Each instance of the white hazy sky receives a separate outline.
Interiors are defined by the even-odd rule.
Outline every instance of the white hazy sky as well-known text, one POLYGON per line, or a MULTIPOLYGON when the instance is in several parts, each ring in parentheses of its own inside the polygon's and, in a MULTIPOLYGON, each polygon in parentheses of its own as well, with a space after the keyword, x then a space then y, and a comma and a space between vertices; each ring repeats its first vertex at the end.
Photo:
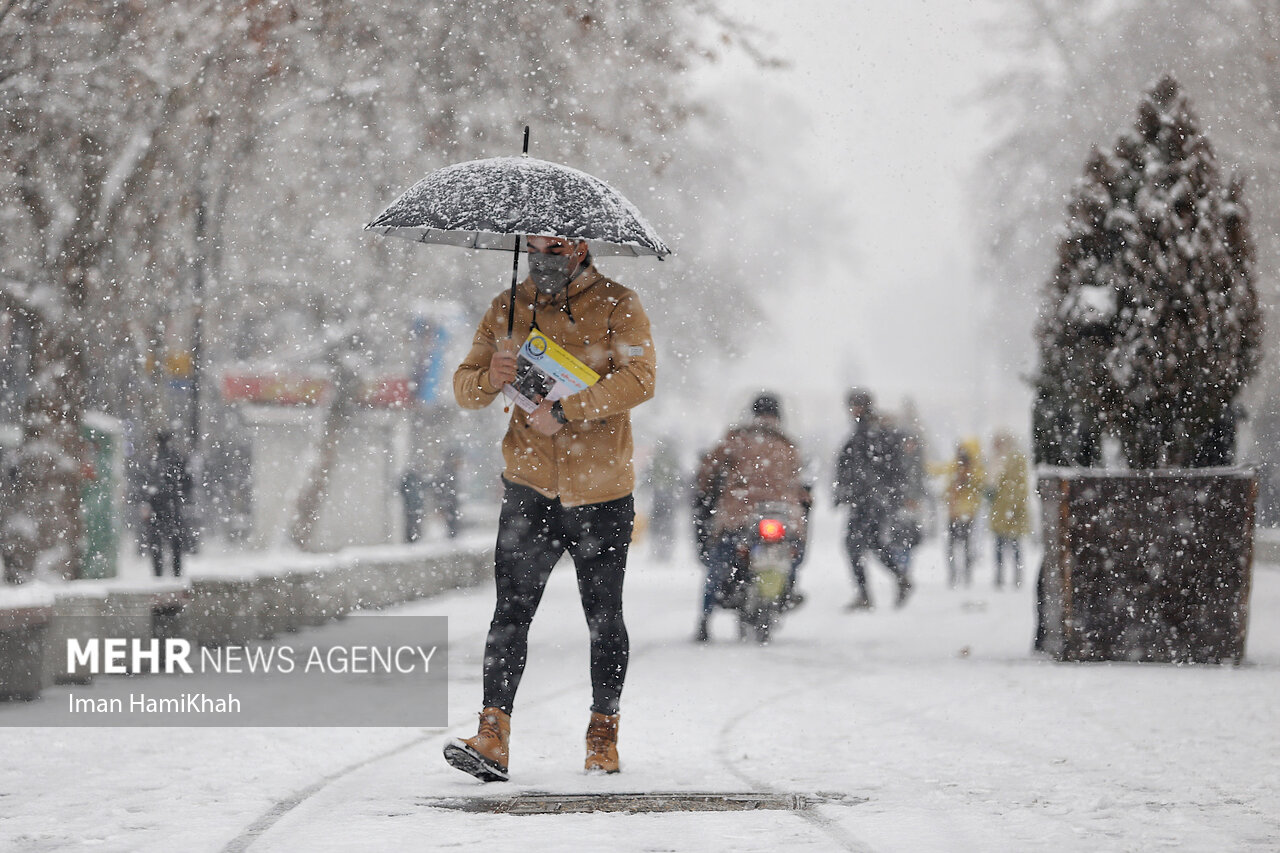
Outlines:
MULTIPOLYGON (((959 0, 898 0, 861 3, 815 0, 781 4, 759 0, 725 0, 730 14, 768 34, 773 52, 791 61, 790 69, 764 74, 734 62, 716 72, 779 90, 811 115, 812 125, 793 139, 807 164, 849 199, 853 218, 847 245, 827 247, 830 263, 812 286, 793 290, 775 304, 786 352, 801 354, 806 365, 823 365, 796 395, 805 416, 822 420, 839 415, 840 390, 853 383, 869 385, 888 409, 911 395, 924 414, 931 432, 943 439, 1008 423, 1017 429, 1027 420, 1023 407, 1001 402, 983 346, 981 295, 974 283, 971 217, 963 195, 986 139, 982 112, 974 105, 986 54, 980 32, 984 3, 959 0)), ((748 357, 741 384, 788 386, 794 366, 778 365, 778 349, 761 350, 748 357)))

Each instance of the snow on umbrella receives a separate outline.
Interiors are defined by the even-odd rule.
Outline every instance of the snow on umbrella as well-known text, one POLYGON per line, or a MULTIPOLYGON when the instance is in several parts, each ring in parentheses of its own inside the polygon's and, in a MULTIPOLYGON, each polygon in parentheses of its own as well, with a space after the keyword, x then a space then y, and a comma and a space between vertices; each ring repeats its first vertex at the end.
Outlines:
POLYGON ((598 255, 664 256, 672 253, 632 203, 605 182, 574 168, 528 157, 529 127, 525 126, 523 155, 469 161, 438 169, 406 191, 365 228, 382 234, 399 236, 419 242, 513 251, 511 294, 508 313, 508 340, 513 330, 521 236, 551 236, 584 241, 598 255))
POLYGON ((518 250, 520 235, 552 236, 586 241, 596 255, 664 256, 672 253, 634 205, 610 185, 577 169, 523 155, 470 161, 438 169, 412 187, 365 227, 368 231, 420 241, 480 249, 518 250))

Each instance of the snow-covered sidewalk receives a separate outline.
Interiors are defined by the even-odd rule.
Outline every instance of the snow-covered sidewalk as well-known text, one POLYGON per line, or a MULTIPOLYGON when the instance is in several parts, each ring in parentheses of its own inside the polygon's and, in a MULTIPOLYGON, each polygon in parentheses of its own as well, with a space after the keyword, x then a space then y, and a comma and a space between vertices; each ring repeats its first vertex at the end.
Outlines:
MULTIPOLYGON (((718 614, 709 646, 691 643, 702 574, 689 554, 664 567, 637 549, 628 578, 627 605, 633 652, 619 739, 625 772, 615 777, 586 777, 580 772, 589 697, 585 627, 570 566, 557 569, 531 634, 530 659, 513 722, 511 784, 483 786, 445 765, 439 754, 443 737, 474 732, 484 634, 493 598, 488 587, 406 605, 395 612, 450 616, 451 729, 4 729, 0 780, 0 850, 310 850, 386 849, 631 850, 1273 850, 1280 846, 1280 739, 1273 713, 1280 701, 1280 571, 1261 565, 1255 572, 1247 663, 1240 667, 1052 663, 1030 654, 1034 607, 1030 589, 994 591, 987 561, 969 590, 946 589, 939 545, 928 542, 917 554, 918 591, 906 608, 851 614, 842 609, 851 592, 834 516, 820 516, 802 584, 810 600, 787 619, 770 647, 738 644, 730 615, 718 614), (819 805, 800 811, 497 816, 440 808, 441 801, 549 793, 710 791, 821 795, 819 805)), ((0 723, 37 724, 41 704, 0 706, 0 723)), ((882 602, 891 599, 885 573, 871 568, 882 602)), ((96 682, 94 690, 129 690, 129 679, 96 682)), ((42 701, 57 702, 67 688, 51 688, 42 701)))

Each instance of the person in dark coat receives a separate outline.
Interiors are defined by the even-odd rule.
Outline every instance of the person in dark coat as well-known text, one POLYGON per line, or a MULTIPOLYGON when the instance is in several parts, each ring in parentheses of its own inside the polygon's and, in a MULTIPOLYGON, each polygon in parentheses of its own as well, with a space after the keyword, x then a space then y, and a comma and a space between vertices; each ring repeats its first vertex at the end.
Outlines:
POLYGON ((893 574, 898 586, 897 605, 902 606, 910 592, 911 586, 901 547, 894 547, 890 526, 903 499, 904 476, 900 440, 896 433, 883 427, 874 413, 872 395, 863 389, 852 389, 846 397, 853 430, 837 457, 833 491, 836 506, 847 506, 849 513, 845 543, 856 588, 855 598, 848 606, 849 610, 870 609, 873 605, 866 580, 865 555, 870 551, 893 574))
POLYGON ((881 534, 882 545, 892 550, 892 561, 901 569, 901 576, 907 578, 909 583, 912 553, 923 537, 923 511, 927 496, 923 451, 918 437, 913 431, 891 424, 884 424, 886 438, 897 451, 897 488, 894 493, 895 501, 881 534))
POLYGON ((406 469, 400 480, 399 491, 401 496, 404 516, 405 538, 406 543, 415 543, 422 538, 422 529, 425 516, 425 502, 426 480, 416 468, 412 466, 406 469))
POLYGON ((430 484, 436 512, 440 515, 444 523, 447 536, 452 539, 457 537, 460 531, 460 511, 458 489, 458 482, 460 467, 460 461, 456 452, 450 451, 430 484))
POLYGON ((143 498, 143 509, 147 548, 156 578, 164 575, 165 554, 169 556, 174 577, 180 577, 182 554, 192 540, 184 510, 191 497, 192 479, 186 457, 177 446, 172 431, 165 430, 158 433, 156 452, 146 476, 143 498))

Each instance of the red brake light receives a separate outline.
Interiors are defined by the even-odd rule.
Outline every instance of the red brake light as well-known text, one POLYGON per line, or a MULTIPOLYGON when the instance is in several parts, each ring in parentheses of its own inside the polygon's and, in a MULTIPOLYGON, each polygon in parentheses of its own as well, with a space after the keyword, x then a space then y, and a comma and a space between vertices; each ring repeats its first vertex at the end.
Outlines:
POLYGON ((781 541, 785 535, 785 528, 783 523, 776 519, 766 518, 760 520, 758 524, 758 530, 761 540, 765 542, 774 542, 781 541))

